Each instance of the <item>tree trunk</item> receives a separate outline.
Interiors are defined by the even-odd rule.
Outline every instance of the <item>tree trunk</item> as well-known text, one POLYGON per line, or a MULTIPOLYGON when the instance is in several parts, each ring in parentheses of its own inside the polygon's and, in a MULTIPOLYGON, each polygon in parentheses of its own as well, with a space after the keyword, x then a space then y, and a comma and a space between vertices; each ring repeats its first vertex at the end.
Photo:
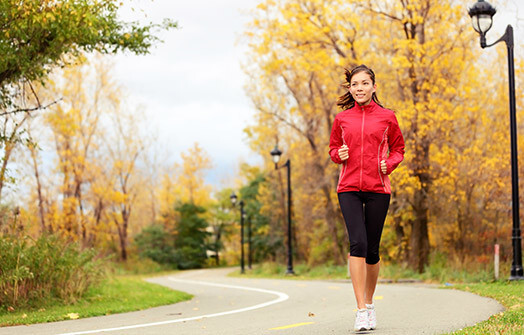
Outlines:
POLYGON ((430 246, 429 245, 428 223, 429 221, 429 199, 428 197, 430 185, 429 166, 429 143, 425 142, 416 145, 415 151, 416 162, 415 175, 419 180, 421 187, 419 190, 415 191, 413 209, 415 217, 411 223, 412 230, 410 240, 410 250, 409 263, 411 267, 415 269, 420 273, 424 272, 424 267, 428 264, 430 246))
POLYGON ((118 229, 120 246, 121 252, 120 251, 122 261, 126 261, 127 259, 127 222, 123 222, 121 227, 118 229))
POLYGON ((123 207, 121 211, 122 224, 120 225, 115 218, 115 224, 117 225, 118 235, 119 233, 120 250, 121 258, 122 262, 127 260, 127 244, 128 230, 127 232, 128 226, 130 213, 125 206, 123 207))
POLYGON ((43 198, 41 188, 41 184, 39 176, 38 166, 36 157, 36 153, 34 148, 30 148, 31 156, 33 162, 34 168, 35 177, 37 185, 38 203, 40 220, 41 228, 41 232, 42 234, 46 232, 45 218, 44 211, 43 202, 43 198))
POLYGON ((2 165, 0 171, 0 200, 2 197, 2 191, 5 184, 6 173, 7 171, 7 166, 13 147, 14 146, 9 143, 4 143, 5 147, 4 148, 4 156, 2 161, 2 165))

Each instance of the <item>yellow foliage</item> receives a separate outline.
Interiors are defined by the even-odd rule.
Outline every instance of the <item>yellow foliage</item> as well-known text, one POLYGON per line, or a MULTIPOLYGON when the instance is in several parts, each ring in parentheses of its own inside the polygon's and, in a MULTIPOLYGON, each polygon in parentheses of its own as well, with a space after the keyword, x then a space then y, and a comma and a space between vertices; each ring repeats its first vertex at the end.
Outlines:
MULTIPOLYGON (((252 148, 264 157, 268 169, 273 169, 268 153, 277 141, 292 163, 293 204, 298 244, 309 251, 309 245, 329 239, 343 251, 346 238, 337 232, 344 229, 337 207, 335 189, 338 170, 327 158, 327 143, 333 118, 337 111, 335 101, 342 94, 343 68, 365 63, 374 69, 377 75, 378 95, 386 107, 395 110, 406 141, 405 160, 391 177, 394 193, 390 214, 392 225, 385 228, 403 231, 403 235, 386 231, 385 236, 403 240, 397 255, 406 259, 417 254, 421 250, 410 250, 409 241, 420 239, 451 252, 462 250, 475 243, 491 243, 491 235, 485 222, 503 222, 507 217, 509 186, 507 126, 502 115, 507 112, 506 86, 492 69, 506 64, 484 65, 477 37, 465 17, 466 4, 449 0, 369 1, 305 0, 284 0, 280 1, 262 1, 253 12, 251 24, 247 28, 249 66, 244 67, 250 78, 246 90, 257 110, 255 124, 245 129, 252 148), (412 226, 427 224, 428 235, 411 239, 412 226), (484 237, 472 240, 472 231, 484 237), (323 222, 324 227, 312 228, 319 222, 323 222)), ((271 208, 284 207, 284 194, 281 184, 285 179, 278 173, 261 210, 276 219, 281 213, 271 213, 271 208)), ((328 251, 313 255, 325 261, 344 254, 333 249, 328 251)), ((522 102, 522 89, 517 94, 522 102)))

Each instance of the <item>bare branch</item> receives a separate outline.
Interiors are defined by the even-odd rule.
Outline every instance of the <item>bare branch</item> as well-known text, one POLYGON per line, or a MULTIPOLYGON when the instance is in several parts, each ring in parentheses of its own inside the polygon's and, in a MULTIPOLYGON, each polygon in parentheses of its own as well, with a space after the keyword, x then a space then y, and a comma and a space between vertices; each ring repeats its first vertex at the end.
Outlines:
POLYGON ((0 113, 0 116, 4 116, 12 114, 21 113, 23 112, 28 113, 34 111, 40 110, 44 110, 56 104, 62 100, 64 99, 62 98, 59 99, 54 101, 44 106, 42 106, 40 105, 33 108, 22 108, 7 112, 0 113))

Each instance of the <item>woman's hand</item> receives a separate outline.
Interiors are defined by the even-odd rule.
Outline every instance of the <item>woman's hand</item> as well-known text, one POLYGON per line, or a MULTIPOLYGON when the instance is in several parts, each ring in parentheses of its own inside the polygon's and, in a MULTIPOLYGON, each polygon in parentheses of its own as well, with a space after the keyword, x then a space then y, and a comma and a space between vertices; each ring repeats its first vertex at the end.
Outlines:
POLYGON ((385 160, 382 160, 380 163, 381 170, 383 174, 387 174, 387 165, 385 160))
POLYGON ((344 144, 343 147, 342 145, 338 151, 339 156, 342 161, 344 161, 348 159, 349 157, 348 153, 348 149, 347 145, 344 144))

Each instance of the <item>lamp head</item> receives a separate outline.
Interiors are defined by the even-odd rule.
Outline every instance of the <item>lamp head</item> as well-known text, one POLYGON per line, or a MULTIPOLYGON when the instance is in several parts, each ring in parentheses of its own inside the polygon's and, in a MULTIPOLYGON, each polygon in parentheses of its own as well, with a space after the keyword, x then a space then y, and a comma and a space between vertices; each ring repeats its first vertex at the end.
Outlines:
POLYGON ((493 16, 496 12, 496 9, 492 5, 487 2, 483 0, 478 0, 468 11, 472 21, 473 28, 483 37, 487 32, 491 28, 493 20, 493 16))
POLYGON ((275 145, 275 147, 270 153, 272 157, 274 163, 277 164, 279 161, 282 154, 282 150, 281 152, 278 148, 278 145, 275 145))
POLYGON ((231 203, 234 205, 232 206, 236 205, 237 199, 238 199, 237 195, 233 192, 230 196, 231 203))

